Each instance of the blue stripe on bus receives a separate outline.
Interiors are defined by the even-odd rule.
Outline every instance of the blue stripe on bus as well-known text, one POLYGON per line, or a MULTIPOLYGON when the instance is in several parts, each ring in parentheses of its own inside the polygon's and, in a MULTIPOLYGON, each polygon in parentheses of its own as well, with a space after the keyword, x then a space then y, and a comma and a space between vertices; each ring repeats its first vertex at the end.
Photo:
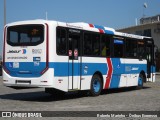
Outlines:
POLYGON ((105 30, 104 30, 106 34, 114 35, 114 32, 113 31, 105 30))
POLYGON ((104 30, 106 29, 102 26, 98 25, 94 25, 94 27, 100 29, 104 30))
POLYGON ((94 27, 100 29, 104 30, 105 33, 107 34, 114 35, 114 32, 110 30, 105 30, 106 29, 102 26, 96 25, 94 25, 94 27))
MULTIPOLYGON (((107 64, 105 63, 81 63, 83 64, 78 63, 74 63, 74 69, 78 69, 77 70, 77 72, 75 72, 76 70, 74 70, 74 73, 73 75, 76 76, 80 75, 81 74, 84 76, 88 75, 92 75, 97 71, 95 70, 100 70, 101 73, 105 75, 107 70, 107 64), (80 73, 80 66, 82 69, 82 70, 80 73)), ((54 75, 57 76, 72 76, 72 71, 70 70, 69 74, 67 69, 72 68, 72 63, 62 62, 64 63, 60 62, 54 62, 56 63, 51 63, 49 64, 50 68, 54 68, 54 75)))
POLYGON ((118 88, 120 83, 120 75, 114 74, 112 76, 111 82, 109 88, 118 88))
MULTIPOLYGON (((19 67, 15 68, 17 66, 13 66, 13 63, 11 62, 6 62, 5 64, 7 68, 10 72, 10 75, 16 77, 39 77, 41 76, 40 72, 45 68, 46 63, 41 62, 40 61, 39 66, 35 66, 35 63, 31 62, 19 62, 19 67), (24 71, 24 75, 23 73, 24 71)), ((76 70, 72 70, 74 71, 73 74, 75 76, 79 76, 80 74, 83 76, 87 76, 92 75, 97 71, 101 72, 103 74, 101 75, 106 75, 108 70, 108 68, 107 63, 74 63, 74 69, 78 69, 76 70)), ((140 73, 141 70, 145 70, 143 71, 146 72, 146 64, 122 64, 120 63, 120 59, 112 58, 113 74, 112 76, 116 75, 125 74, 135 74, 140 73)), ((72 72, 71 69, 68 73, 69 68, 72 68, 72 63, 64 62, 50 62, 49 64, 49 68, 54 68, 54 76, 72 76, 72 72)), ((111 85, 115 83, 114 78, 112 78, 111 83, 111 85)))

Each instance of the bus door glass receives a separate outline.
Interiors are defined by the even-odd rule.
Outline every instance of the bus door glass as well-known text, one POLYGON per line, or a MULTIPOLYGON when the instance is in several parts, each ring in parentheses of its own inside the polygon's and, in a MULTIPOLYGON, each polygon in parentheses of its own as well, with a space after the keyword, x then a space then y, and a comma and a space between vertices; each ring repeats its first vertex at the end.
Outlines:
POLYGON ((147 65, 147 78, 151 78, 152 81, 153 79, 152 73, 155 72, 154 56, 154 46, 152 41, 148 40, 147 39, 146 51, 147 65))
POLYGON ((69 42, 68 46, 69 45, 68 49, 69 63, 69 89, 79 89, 80 87, 80 56, 79 58, 80 50, 80 31, 78 30, 73 29, 69 29, 68 42, 69 42))

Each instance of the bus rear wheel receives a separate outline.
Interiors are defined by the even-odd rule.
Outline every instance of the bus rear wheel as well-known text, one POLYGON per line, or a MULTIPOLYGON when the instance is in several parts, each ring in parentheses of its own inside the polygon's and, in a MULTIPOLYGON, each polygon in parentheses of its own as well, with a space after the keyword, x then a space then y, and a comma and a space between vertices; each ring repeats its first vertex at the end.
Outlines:
POLYGON ((92 96, 96 96, 100 95, 102 88, 102 83, 101 79, 99 75, 95 74, 92 78, 91 82, 90 95, 92 96))
POLYGON ((144 80, 144 76, 141 74, 140 73, 138 80, 138 84, 137 89, 142 89, 143 87, 144 80))

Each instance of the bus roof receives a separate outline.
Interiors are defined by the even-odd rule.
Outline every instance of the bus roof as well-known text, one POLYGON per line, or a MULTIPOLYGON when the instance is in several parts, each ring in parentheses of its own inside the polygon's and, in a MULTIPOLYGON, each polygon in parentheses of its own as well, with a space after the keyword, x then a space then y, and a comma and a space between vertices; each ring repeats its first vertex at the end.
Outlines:
POLYGON ((6 26, 20 25, 25 24, 31 23, 32 24, 42 24, 49 23, 53 24, 53 23, 57 24, 57 26, 69 27, 73 28, 86 30, 91 31, 103 33, 110 35, 113 35, 125 37, 139 39, 149 38, 149 39, 152 37, 149 37, 137 35, 125 33, 115 31, 115 29, 111 28, 98 25, 91 24, 83 22, 79 22, 71 23, 62 22, 50 20, 36 19, 37 20, 33 20, 19 21, 7 24, 6 26))

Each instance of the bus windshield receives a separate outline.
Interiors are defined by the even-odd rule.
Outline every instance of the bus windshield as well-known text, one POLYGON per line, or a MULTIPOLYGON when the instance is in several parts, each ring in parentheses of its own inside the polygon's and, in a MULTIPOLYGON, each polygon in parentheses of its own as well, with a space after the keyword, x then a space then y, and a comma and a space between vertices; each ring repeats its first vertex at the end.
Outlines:
POLYGON ((12 46, 34 46, 39 44, 43 42, 44 40, 44 26, 42 25, 17 25, 19 26, 14 26, 8 27, 7 32, 7 43, 12 46))

